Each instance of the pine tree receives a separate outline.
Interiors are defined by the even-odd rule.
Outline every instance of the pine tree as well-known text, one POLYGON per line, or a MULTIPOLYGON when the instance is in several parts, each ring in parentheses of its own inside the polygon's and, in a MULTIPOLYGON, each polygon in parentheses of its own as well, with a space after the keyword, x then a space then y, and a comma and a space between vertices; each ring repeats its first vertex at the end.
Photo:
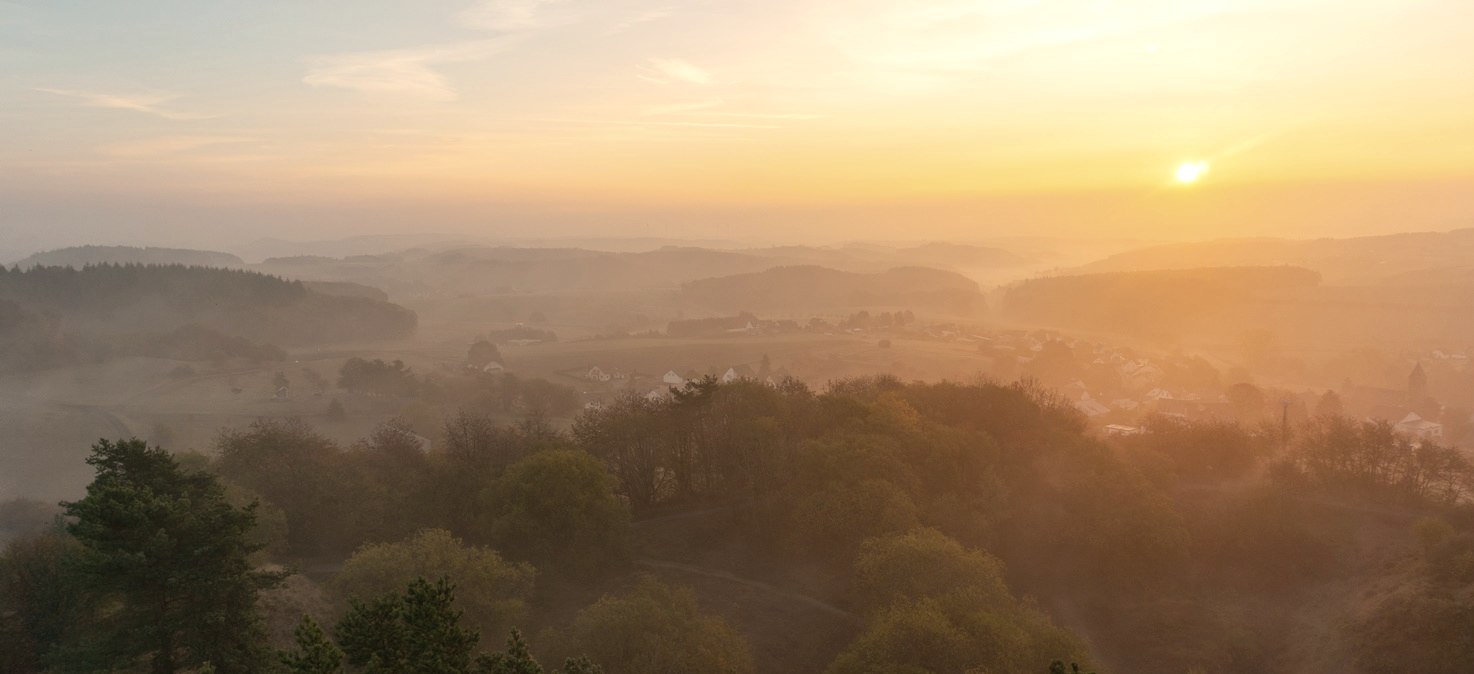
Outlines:
POLYGON ((513 629, 508 639, 506 651, 483 656, 478 659, 478 674, 544 674, 541 666, 531 657, 528 647, 519 630, 513 629))
POLYGON ((461 628, 459 624, 462 612, 453 608, 454 586, 447 578, 441 578, 433 585, 421 577, 410 584, 403 602, 402 622, 405 629, 405 653, 409 665, 408 674, 465 674, 469 672, 472 658, 471 653, 480 637, 474 630, 461 628))
POLYGON ((255 521, 254 506, 239 509, 230 505, 220 484, 209 474, 184 472, 168 452, 135 439, 117 442, 99 441, 87 461, 97 472, 83 499, 64 505, 73 522, 67 528, 83 547, 79 568, 91 592, 114 600, 116 608, 100 618, 83 651, 70 654, 71 661, 81 660, 96 669, 128 669, 145 658, 152 674, 166 674, 207 664, 221 674, 261 671, 266 655, 264 633, 255 605, 258 590, 280 583, 281 575, 254 571, 247 557, 261 547, 247 541, 255 521))
POLYGON ((350 610, 336 626, 335 631, 350 664, 370 674, 466 674, 471 671, 472 651, 480 637, 475 631, 459 627, 461 611, 454 609, 454 585, 444 578, 433 584, 420 577, 412 582, 403 595, 390 594, 369 602, 354 601, 350 610))
POLYGON ((335 633, 349 663, 371 674, 381 672, 386 674, 398 672, 404 667, 405 658, 403 645, 404 631, 401 624, 402 598, 396 594, 389 594, 368 602, 352 600, 350 609, 336 625, 335 633))
POLYGON ((280 659, 290 674, 338 674, 342 669, 343 652, 329 640, 319 625, 309 616, 304 616, 294 633, 297 647, 295 651, 281 654, 280 659))

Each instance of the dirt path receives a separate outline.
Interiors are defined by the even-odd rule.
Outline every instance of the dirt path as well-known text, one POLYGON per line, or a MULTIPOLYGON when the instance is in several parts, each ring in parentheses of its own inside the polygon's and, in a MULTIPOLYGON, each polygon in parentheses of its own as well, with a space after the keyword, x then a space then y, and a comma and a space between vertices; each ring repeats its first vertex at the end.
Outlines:
POLYGON ((788 591, 768 583, 738 576, 727 571, 679 563, 648 559, 641 559, 634 562, 640 566, 657 569, 681 572, 729 582, 772 594, 822 612, 856 626, 860 626, 863 621, 859 616, 840 607, 806 595, 788 591))

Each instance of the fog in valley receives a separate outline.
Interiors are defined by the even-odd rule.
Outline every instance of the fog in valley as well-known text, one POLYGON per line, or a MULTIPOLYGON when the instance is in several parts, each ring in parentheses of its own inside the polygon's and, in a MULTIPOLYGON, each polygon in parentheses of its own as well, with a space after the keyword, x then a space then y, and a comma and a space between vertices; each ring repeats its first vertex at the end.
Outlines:
POLYGON ((1474 15, 1462 2, 926 2, 664 3, 504 0, 419 3, 0 3, 0 637, 0 673, 325 674, 1031 674, 1454 673, 1474 662, 1474 134, 1474 55, 1460 30, 1474 15))

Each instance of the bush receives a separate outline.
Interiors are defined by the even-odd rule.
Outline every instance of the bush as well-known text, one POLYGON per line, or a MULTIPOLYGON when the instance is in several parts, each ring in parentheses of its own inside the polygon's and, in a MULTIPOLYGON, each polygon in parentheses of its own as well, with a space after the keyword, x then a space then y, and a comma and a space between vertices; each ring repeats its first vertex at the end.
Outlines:
POLYGON ((531 565, 508 562, 490 548, 467 545, 444 530, 426 530, 402 542, 365 546, 348 559, 330 585, 334 594, 342 603, 353 597, 368 599, 399 591, 417 578, 448 578, 457 588, 456 607, 463 611, 469 624, 485 633, 504 634, 526 617, 526 601, 532 594, 535 572, 531 565))

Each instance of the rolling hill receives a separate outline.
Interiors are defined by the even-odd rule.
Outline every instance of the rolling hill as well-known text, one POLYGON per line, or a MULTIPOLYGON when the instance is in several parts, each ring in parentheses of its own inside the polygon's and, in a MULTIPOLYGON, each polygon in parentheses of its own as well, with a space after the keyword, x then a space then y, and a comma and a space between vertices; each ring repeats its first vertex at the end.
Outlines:
POLYGON ((275 345, 285 346, 404 337, 414 332, 417 320, 413 311, 372 297, 323 294, 303 284, 253 272, 174 265, 101 265, 75 269, 70 267, 0 268, 0 368, 39 368, 100 360, 123 355, 148 355, 186 360, 237 357, 264 359, 281 352, 275 345))
POLYGON ((874 273, 857 273, 815 266, 786 266, 756 272, 703 279, 682 284, 681 300, 707 309, 723 311, 748 310, 774 312, 798 312, 877 307, 899 307, 961 313, 979 310, 983 307, 983 298, 975 282, 955 272, 918 267, 902 267, 874 273))
POLYGON ((41 266, 81 268, 88 265, 115 264, 182 265, 191 266, 241 268, 245 264, 242 259, 232 254, 214 251, 149 247, 111 246, 94 246, 90 245, 65 248, 36 253, 17 261, 15 266, 24 269, 41 266))

